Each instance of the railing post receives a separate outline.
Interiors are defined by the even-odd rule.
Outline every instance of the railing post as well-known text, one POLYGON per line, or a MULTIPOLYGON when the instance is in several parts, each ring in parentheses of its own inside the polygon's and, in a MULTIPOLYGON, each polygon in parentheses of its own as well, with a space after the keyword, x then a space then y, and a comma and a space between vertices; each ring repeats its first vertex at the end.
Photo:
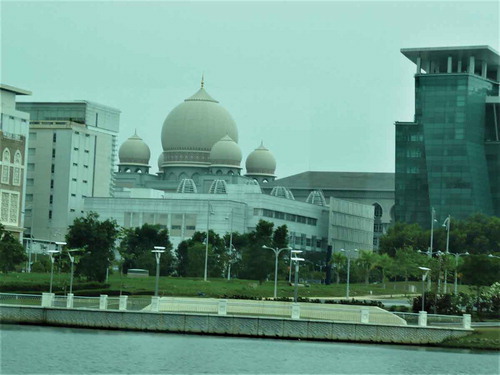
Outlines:
POLYGON ((101 296, 100 294, 99 305, 99 309, 104 310, 108 309, 107 308, 108 302, 108 295, 102 294, 101 296))
POLYGON ((293 303, 292 305, 292 309, 291 318, 294 319, 300 319, 300 305, 297 303, 293 303))
POLYGON ((151 311, 155 312, 159 312, 160 298, 159 296, 152 296, 151 305, 151 311))
POLYGON ((126 295, 121 295, 119 298, 119 310, 123 310, 122 311, 127 309, 127 302, 128 296, 126 295))
POLYGON ((219 300, 218 305, 218 315, 227 315, 227 300, 225 299, 221 299, 223 300, 219 300))
POLYGON ((471 329, 471 315, 469 314, 463 314, 463 328, 466 329, 471 329))
POLYGON ((422 326, 423 327, 427 326, 427 312, 425 311, 421 311, 419 312, 418 321, 418 326, 422 326))
POLYGON ((69 308, 73 308, 74 304, 74 294, 72 293, 68 293, 67 296, 66 303, 66 307, 69 308))
POLYGON ((52 307, 54 299, 54 293, 42 293, 42 297, 41 306, 44 307, 52 307))
POLYGON ((360 314, 361 312, 361 323, 369 323, 369 310, 364 308, 362 308, 360 314))

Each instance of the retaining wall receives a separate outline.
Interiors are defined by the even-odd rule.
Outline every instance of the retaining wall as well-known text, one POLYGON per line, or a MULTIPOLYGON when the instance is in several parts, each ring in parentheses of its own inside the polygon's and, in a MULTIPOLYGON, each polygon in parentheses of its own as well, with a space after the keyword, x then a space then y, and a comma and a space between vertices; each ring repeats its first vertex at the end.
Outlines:
POLYGON ((222 335, 321 340, 413 344, 426 344, 439 343, 451 337, 461 337, 469 334, 473 330, 453 328, 405 326, 337 322, 281 318, 240 316, 182 313, 161 313, 70 309, 17 306, 8 306, 2 305, 0 309, 0 323, 32 324, 106 329, 117 329, 222 335))

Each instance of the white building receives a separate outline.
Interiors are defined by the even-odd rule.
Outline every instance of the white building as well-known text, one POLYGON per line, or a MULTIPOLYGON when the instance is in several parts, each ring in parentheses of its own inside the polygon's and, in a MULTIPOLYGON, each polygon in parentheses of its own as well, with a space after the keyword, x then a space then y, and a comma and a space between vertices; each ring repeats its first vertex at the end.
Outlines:
POLYGON ((26 159, 26 148, 28 135, 29 121, 29 114, 16 109, 16 95, 31 95, 31 92, 17 88, 8 85, 0 84, 0 162, 1 166, 0 171, 0 222, 4 226, 5 230, 10 232, 22 242, 24 227, 24 219, 23 215, 25 183, 26 159))
POLYGON ((28 152, 26 202, 26 225, 33 234, 35 239, 53 241, 63 241, 69 225, 73 223, 74 219, 84 214, 84 198, 96 196, 101 197, 111 197, 114 188, 113 171, 116 162, 117 136, 119 128, 119 119, 120 111, 106 106, 86 101, 69 102, 31 102, 17 103, 17 108, 31 114, 28 152))
POLYGON ((276 186, 266 195, 260 188, 275 180, 276 161, 271 152, 262 144, 249 154, 245 161, 246 173, 243 177, 241 170, 242 153, 238 143, 238 129, 229 112, 205 91, 203 86, 193 95, 177 106, 166 116, 161 133, 161 140, 164 152, 158 156, 158 174, 150 174, 150 149, 136 133, 120 146, 118 170, 115 175, 116 189, 114 197, 86 197, 84 211, 95 211, 104 219, 115 219, 119 225, 126 227, 136 227, 147 223, 160 225, 168 229, 174 246, 193 235, 195 231, 206 231, 207 227, 221 235, 231 231, 245 233, 253 230, 261 219, 273 222, 276 227, 286 224, 290 235, 290 244, 296 248, 311 251, 325 250, 329 244, 335 249, 341 245, 347 249, 358 248, 370 251, 373 247, 373 227, 374 219, 373 206, 332 199, 329 206, 321 192, 311 192, 315 196, 305 201, 296 201, 291 191, 283 186, 276 186))

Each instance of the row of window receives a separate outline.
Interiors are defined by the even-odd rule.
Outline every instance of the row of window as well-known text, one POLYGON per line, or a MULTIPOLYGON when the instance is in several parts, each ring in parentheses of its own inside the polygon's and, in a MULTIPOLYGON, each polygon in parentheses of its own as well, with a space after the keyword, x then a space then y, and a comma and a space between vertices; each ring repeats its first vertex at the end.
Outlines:
POLYGON ((21 179, 22 157, 20 150, 16 150, 14 154, 13 167, 11 164, 11 153, 9 149, 5 148, 2 154, 2 163, 1 176, 0 180, 2 184, 10 184, 11 168, 13 169, 12 178, 12 185, 19 186, 21 185, 21 179))
POLYGON ((283 220, 292 222, 296 222, 316 226, 317 224, 317 219, 293 214, 285 213, 280 211, 268 210, 270 209, 254 208, 254 216, 261 216, 283 220))

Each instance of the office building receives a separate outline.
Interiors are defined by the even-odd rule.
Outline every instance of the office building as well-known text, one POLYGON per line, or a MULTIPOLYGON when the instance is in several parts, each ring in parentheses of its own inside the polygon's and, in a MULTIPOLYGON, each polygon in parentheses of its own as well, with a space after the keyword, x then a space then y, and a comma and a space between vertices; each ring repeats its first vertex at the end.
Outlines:
POLYGON ((30 113, 30 136, 28 149, 26 201, 26 227, 32 232, 35 239, 42 241, 63 241, 69 225, 73 223, 74 219, 84 214, 84 197, 108 197, 112 195, 114 187, 113 175, 116 162, 117 137, 119 129, 119 121, 120 111, 106 106, 86 101, 75 101, 73 102, 29 102, 17 103, 17 109, 30 113))
POLYGON ((410 48, 401 50, 402 54, 416 65, 415 84, 415 114, 413 122, 396 122, 395 221, 417 223, 426 228, 430 228, 432 207, 436 210, 436 220, 441 221, 448 215, 458 219, 463 219, 475 213, 500 216, 500 146, 499 127, 500 105, 499 95, 500 65, 499 54, 489 46, 472 46, 468 47, 410 48))

